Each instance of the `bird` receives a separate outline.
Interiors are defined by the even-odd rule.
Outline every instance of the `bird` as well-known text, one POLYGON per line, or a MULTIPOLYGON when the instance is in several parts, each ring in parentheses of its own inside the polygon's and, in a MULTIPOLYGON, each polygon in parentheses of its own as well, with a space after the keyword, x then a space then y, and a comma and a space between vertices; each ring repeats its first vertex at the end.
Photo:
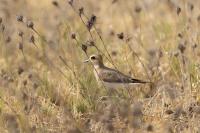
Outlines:
POLYGON ((144 84, 149 83, 151 82, 140 80, 141 79, 136 79, 126 75, 119 71, 115 69, 110 68, 104 65, 102 56, 99 54, 94 54, 90 56, 89 59, 85 60, 84 63, 91 62, 94 67, 94 72, 97 82, 104 85, 105 87, 114 89, 117 88, 123 88, 123 87, 127 88, 135 86, 139 84, 144 84))

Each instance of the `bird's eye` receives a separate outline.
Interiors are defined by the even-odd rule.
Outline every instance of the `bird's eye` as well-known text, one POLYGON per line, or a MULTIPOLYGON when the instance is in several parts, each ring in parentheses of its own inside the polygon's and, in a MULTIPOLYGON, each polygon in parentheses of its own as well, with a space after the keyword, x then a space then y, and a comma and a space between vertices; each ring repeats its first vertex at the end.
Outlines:
POLYGON ((93 60, 97 59, 93 56, 90 58, 93 60))

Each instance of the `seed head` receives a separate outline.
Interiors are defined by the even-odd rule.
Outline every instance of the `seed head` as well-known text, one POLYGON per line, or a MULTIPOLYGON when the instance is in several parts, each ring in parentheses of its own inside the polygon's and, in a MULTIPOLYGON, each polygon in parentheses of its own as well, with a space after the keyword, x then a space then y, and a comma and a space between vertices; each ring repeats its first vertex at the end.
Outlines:
POLYGON ((32 34, 29 40, 29 42, 35 44, 35 39, 33 35, 32 34))
POLYGON ((138 13, 140 13, 142 9, 140 6, 136 6, 135 8, 135 12, 138 13))
POLYGON ((79 9, 79 15, 80 17, 83 13, 84 15, 84 8, 82 7, 80 8, 79 9))
POLYGON ((88 21, 87 23, 87 27, 89 31, 90 31, 96 22, 96 16, 94 15, 92 15, 88 21))
POLYGON ((112 0, 112 4, 114 4, 119 0, 112 0))
POLYGON ((1 30, 3 33, 5 29, 5 25, 3 23, 1 26, 1 30))
POLYGON ((197 18, 197 21, 200 22, 200 14, 197 18))
POLYGON ((177 7, 177 14, 178 16, 181 12, 181 8, 179 7, 177 7))
POLYGON ((21 67, 19 67, 18 70, 18 74, 21 75, 24 71, 25 70, 21 67))
POLYGON ((171 110, 169 109, 164 112, 168 115, 175 113, 171 110))
POLYGON ((72 33, 71 36, 72 39, 76 39, 76 34, 74 33, 72 33))
POLYGON ((3 20, 0 16, 0 24, 1 24, 3 20))
POLYGON ((93 24, 89 21, 88 20, 87 27, 89 31, 92 29, 93 24))
POLYGON ((161 49, 159 49, 158 54, 159 59, 160 58, 163 57, 163 53, 161 49))
POLYGON ((184 44, 180 43, 178 46, 178 49, 182 52, 180 53, 184 53, 184 52, 186 48, 184 44))
POLYGON ((194 5, 191 3, 189 3, 189 7, 192 12, 194 8, 194 5))
POLYGON ((117 37, 122 40, 124 39, 124 33, 122 32, 118 34, 117 33, 117 37))
POLYGON ((68 2, 70 6, 71 5, 72 7, 73 3, 73 0, 69 0, 68 2))
POLYGON ((19 45, 18 49, 19 47, 19 50, 23 50, 23 44, 21 42, 17 45, 19 45))
POLYGON ((178 33, 178 37, 181 38, 183 38, 183 35, 180 33, 178 33))
POLYGON ((176 50, 173 54, 173 56, 178 57, 179 56, 179 52, 177 51, 176 50))
POLYGON ((197 44, 196 43, 192 45, 192 47, 193 49, 197 48, 197 44))
POLYGON ((33 29, 34 25, 35 24, 31 21, 28 21, 27 23, 27 27, 33 29))
POLYGON ((96 22, 96 16, 93 14, 90 19, 91 22, 94 23, 96 22))
POLYGON ((112 29, 109 34, 110 36, 114 36, 115 34, 115 33, 112 29))
POLYGON ((84 52, 87 53, 87 46, 83 44, 82 45, 81 47, 84 52))
POLYGON ((18 34, 20 37, 23 37, 24 33, 21 31, 19 31, 18 34))
POLYGON ((7 43, 11 42, 11 38, 12 37, 8 36, 5 41, 7 42, 5 43, 7 43))
POLYGON ((87 46, 95 46, 95 42, 91 40, 88 40, 87 42, 87 46))
POLYGON ((112 56, 116 56, 117 55, 117 51, 112 51, 111 54, 112 56))
POLYGON ((59 7, 59 5, 57 1, 52 1, 52 3, 55 7, 59 7))
POLYGON ((18 15, 16 18, 18 22, 23 22, 23 16, 22 15, 18 15))
POLYGON ((27 84, 27 80, 24 80, 23 83, 24 86, 28 85, 27 84))
POLYGON ((153 127, 150 123, 148 126, 147 124, 146 130, 149 132, 153 132, 153 127))
POLYGON ((32 79, 33 75, 31 74, 29 74, 28 77, 30 79, 32 79))

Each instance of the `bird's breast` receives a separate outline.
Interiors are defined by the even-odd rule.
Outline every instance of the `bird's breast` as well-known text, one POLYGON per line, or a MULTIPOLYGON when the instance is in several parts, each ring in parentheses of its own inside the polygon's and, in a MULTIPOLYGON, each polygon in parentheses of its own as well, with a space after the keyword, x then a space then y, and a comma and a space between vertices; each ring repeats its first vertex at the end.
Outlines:
POLYGON ((96 69, 94 69, 94 74, 97 81, 101 80, 100 79, 99 77, 98 70, 96 69))

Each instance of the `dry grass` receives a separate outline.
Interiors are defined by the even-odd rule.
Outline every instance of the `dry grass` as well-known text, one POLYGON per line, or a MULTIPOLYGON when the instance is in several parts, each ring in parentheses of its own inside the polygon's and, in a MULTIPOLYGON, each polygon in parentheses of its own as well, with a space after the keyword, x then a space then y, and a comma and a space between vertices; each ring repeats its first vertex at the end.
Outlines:
POLYGON ((23 132, 27 133, 31 132, 35 133, 56 133, 65 132, 69 133, 90 132, 98 133, 147 132, 167 132, 171 133, 176 132, 195 133, 200 132, 200 34, 200 0, 194 0, 103 0, 99 1, 91 0, 72 0, 68 1, 34 0, 30 1, 26 0, 0 0, 0 104, 0 133, 18 133, 23 132), (110 66, 130 75, 141 79, 150 80, 154 84, 141 86, 129 90, 129 91, 119 88, 116 93, 110 94, 108 90, 103 87, 99 87, 93 75, 92 66, 83 64, 82 61, 87 58, 91 53, 99 53, 103 55, 106 65, 110 66))

